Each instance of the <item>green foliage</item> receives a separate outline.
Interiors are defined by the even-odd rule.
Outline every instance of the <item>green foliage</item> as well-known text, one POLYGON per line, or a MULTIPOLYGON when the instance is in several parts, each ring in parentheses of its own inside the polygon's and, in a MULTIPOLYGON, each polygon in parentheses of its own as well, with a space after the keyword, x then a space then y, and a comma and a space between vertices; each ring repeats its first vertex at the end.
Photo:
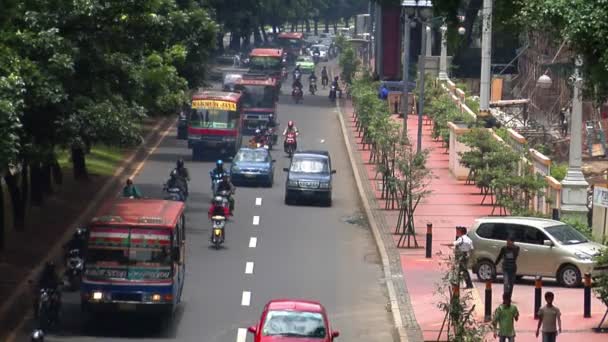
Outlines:
POLYGON ((593 279, 594 291, 597 297, 608 307, 608 248, 602 250, 598 256, 596 256, 595 260, 597 264, 596 269, 597 273, 594 273, 593 279))
POLYGON ((566 223, 584 235, 590 240, 593 240, 592 231, 591 227, 588 226, 587 222, 581 219, 565 217, 566 218, 561 219, 562 222, 566 223))
POLYGON ((546 0, 517 0, 517 5, 522 7, 518 19, 521 24, 530 30, 537 30, 550 33, 557 44, 564 39, 568 42, 568 47, 584 58, 584 79, 587 84, 588 93, 595 97, 598 102, 608 96, 608 41, 604 38, 608 37, 608 27, 605 22, 608 15, 608 6, 605 1, 572 0, 568 1, 546 0))
POLYGON ((445 143, 449 143, 449 128, 447 125, 448 122, 462 123, 463 122, 469 125, 473 124, 474 120, 471 116, 461 111, 452 100, 448 94, 441 88, 439 84, 434 84, 430 89, 425 91, 429 99, 427 111, 433 122, 432 138, 436 139, 441 137, 445 143))
POLYGON ((360 62, 356 56, 355 50, 353 48, 350 44, 346 43, 341 51, 339 59, 339 63, 342 71, 341 76, 342 80, 348 84, 351 84, 355 74, 360 66, 360 62))
POLYGON ((567 173, 568 168, 568 164, 556 164, 551 166, 550 172, 552 177, 561 182, 565 177, 567 173))
MULTIPOLYGON (((118 147, 108 146, 101 144, 92 147, 87 159, 87 164, 89 172, 93 174, 105 176, 112 176, 120 162, 124 159, 124 150, 118 147)), ((57 155, 57 161, 62 168, 68 168, 71 164, 70 158, 68 152, 64 150, 58 150, 57 155)))

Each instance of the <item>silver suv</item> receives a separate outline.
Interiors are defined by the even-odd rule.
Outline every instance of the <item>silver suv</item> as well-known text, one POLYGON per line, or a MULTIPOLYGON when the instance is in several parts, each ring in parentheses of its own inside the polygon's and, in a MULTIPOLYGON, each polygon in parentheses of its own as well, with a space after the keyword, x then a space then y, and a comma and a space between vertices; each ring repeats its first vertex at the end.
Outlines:
POLYGON ((493 279, 497 274, 502 272, 500 264, 497 270, 494 264, 501 248, 506 245, 506 238, 512 237, 516 245, 520 247, 520 252, 517 262, 517 277, 530 276, 554 277, 563 285, 569 287, 580 286, 583 274, 592 272, 595 264, 593 259, 605 246, 590 241, 582 234, 567 224, 557 221, 546 219, 526 217, 488 217, 477 219, 468 235, 473 240, 474 248, 470 260, 473 270, 481 281, 493 279))

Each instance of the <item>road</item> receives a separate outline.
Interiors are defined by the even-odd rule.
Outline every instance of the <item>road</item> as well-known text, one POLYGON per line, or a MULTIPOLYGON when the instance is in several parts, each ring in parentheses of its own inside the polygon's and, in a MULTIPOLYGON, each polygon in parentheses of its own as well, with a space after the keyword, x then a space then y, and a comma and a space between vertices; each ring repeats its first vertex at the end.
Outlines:
MULTIPOLYGON (((211 249, 208 240, 210 231, 206 213, 210 201, 208 172, 214 165, 214 158, 206 162, 191 162, 191 155, 184 141, 175 140, 175 129, 169 134, 151 156, 135 181, 146 196, 160 197, 163 183, 178 157, 184 157, 192 178, 187 211, 187 276, 181 307, 172 322, 164 324, 143 317, 115 315, 87 321, 80 315, 78 293, 64 293, 63 321, 59 330, 47 337, 46 341, 116 341, 126 339, 137 341, 151 340, 214 342, 245 341, 237 336, 257 321, 264 305, 269 299, 285 297, 318 300, 326 306, 334 328, 340 331, 339 341, 392 342, 392 320, 385 306, 388 302, 377 251, 370 231, 361 220, 359 198, 334 107, 327 98, 327 90, 320 90, 316 96, 305 95, 303 103, 295 105, 289 96, 281 96, 278 115, 282 129, 289 120, 294 120, 301 133, 298 143, 300 149, 327 149, 330 153, 336 174, 334 180, 333 206, 329 208, 313 206, 287 206, 283 203, 285 174, 281 169, 288 166, 288 158, 276 147, 272 156, 276 160, 275 183, 272 188, 237 188, 235 217, 227 226, 226 243, 222 250, 211 249)), ((17 336, 17 341, 26 341, 33 324, 29 320, 17 336)), ((253 341, 250 335, 246 341, 253 341)))

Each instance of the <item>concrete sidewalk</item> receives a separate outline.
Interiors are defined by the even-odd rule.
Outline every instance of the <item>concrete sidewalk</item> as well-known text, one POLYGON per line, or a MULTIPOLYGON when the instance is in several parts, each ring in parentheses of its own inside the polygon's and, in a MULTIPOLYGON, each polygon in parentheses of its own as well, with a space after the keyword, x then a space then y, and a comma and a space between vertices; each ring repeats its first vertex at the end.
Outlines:
MULTIPOLYGON (((455 229, 457 225, 471 226, 475 218, 490 215, 492 207, 488 205, 480 205, 482 198, 477 187, 457 180, 449 173, 447 151, 440 143, 431 139, 431 125, 423 125, 422 147, 430 150, 429 159, 427 163, 434 176, 430 186, 433 193, 420 204, 415 214, 415 224, 417 232, 418 249, 398 249, 405 282, 413 308, 414 313, 426 341, 437 341, 440 329, 445 315, 437 306, 440 297, 434 293, 442 276, 441 257, 435 253, 451 253, 450 249, 439 244, 453 242, 455 235, 455 229), (433 223, 433 259, 426 259, 424 247, 426 223, 433 223)), ((592 301, 592 318, 583 319, 583 290, 557 287, 556 283, 552 281, 546 283, 544 291, 552 290, 556 296, 555 305, 561 309, 564 332, 560 339, 566 341, 583 338, 588 342, 608 340, 608 335, 594 333, 591 329, 597 326, 607 307, 594 297, 592 301)), ((376 199, 371 204, 376 212, 385 218, 384 233, 389 234, 394 231, 398 215, 398 210, 384 210, 384 201, 380 199, 379 179, 375 179, 376 172, 375 165, 367 163, 370 151, 361 149, 360 139, 356 138, 354 115, 350 103, 346 103, 344 112, 345 122, 351 132, 351 141, 358 141, 354 148, 367 173, 367 179, 375 193, 368 196, 376 199)), ((520 319, 516 326, 518 341, 534 341, 541 340, 534 337, 537 322, 533 317, 533 308, 534 282, 530 279, 524 279, 516 284, 513 299, 520 312, 520 319)), ((473 293, 479 318, 483 322, 483 299, 485 284, 475 281, 476 288, 473 293)), ((493 310, 501 302, 502 284, 497 282, 493 287, 493 310)), ((408 132, 411 139, 415 139, 417 128, 417 117, 412 116, 408 117, 408 132)), ((394 245, 387 248, 396 248, 398 237, 393 235, 394 245)), ((447 340, 444 332, 441 340, 447 340)), ((395 116, 395 120, 403 122, 395 116)))

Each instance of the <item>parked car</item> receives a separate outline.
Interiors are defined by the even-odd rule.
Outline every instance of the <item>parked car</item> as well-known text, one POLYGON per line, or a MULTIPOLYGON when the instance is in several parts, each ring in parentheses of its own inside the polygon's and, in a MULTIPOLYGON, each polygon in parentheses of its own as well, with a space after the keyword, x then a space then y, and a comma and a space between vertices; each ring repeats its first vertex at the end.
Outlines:
POLYGON ((331 160, 328 151, 301 151, 293 154, 289 168, 282 169, 288 173, 287 176, 285 192, 285 203, 290 204, 296 201, 300 198, 305 198, 315 200, 319 200, 326 206, 331 206, 332 202, 332 175, 337 172, 331 169, 331 160))
POLYGON ((250 148, 240 148, 232 161, 230 171, 232 182, 235 184, 254 184, 252 185, 260 184, 268 187, 272 187, 274 180, 274 161, 268 149, 262 148, 258 148, 254 149, 250 148))
POLYGON ((583 274, 592 272, 595 265, 594 258, 605 246, 588 240, 585 236, 572 227, 560 221, 539 218, 525 217, 489 217, 477 219, 468 235, 473 241, 474 248, 470 260, 473 269, 479 280, 484 281, 492 279, 498 274, 502 273, 501 265, 497 269, 494 263, 502 246, 506 245, 506 239, 511 236, 515 244, 520 247, 520 252, 517 262, 517 276, 538 276, 554 278, 562 285, 568 287, 575 287, 581 284, 583 274))
POLYGON ((248 328, 248 331, 254 335, 254 342, 294 342, 307 341, 330 342, 339 337, 339 332, 331 329, 330 323, 325 309, 320 303, 306 300, 299 300, 282 299, 278 300, 272 300, 265 305, 260 319, 258 324, 248 328))
POLYGON ((298 56, 296 60, 296 65, 299 65, 302 72, 303 73, 312 73, 312 72, 315 68, 315 64, 311 56, 298 56))

